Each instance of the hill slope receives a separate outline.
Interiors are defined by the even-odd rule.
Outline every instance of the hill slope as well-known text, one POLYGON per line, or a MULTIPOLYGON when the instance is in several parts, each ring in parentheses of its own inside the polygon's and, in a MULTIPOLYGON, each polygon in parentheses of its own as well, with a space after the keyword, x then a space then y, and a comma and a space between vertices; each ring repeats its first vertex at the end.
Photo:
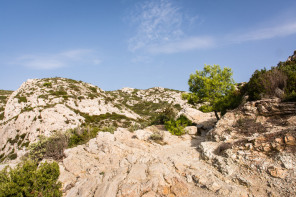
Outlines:
MULTIPOLYGON (((57 131, 65 132, 66 130, 81 127, 89 126, 101 128, 106 127, 129 127, 140 128, 148 124, 149 119, 169 106, 177 112, 182 111, 194 120, 202 118, 199 111, 193 108, 185 101, 181 99, 181 91, 172 90, 158 87, 145 90, 141 90, 130 88, 124 88, 120 90, 112 91, 105 91, 93 85, 79 81, 63 78, 47 78, 45 79, 30 79, 22 84, 20 88, 11 94, 5 106, 5 110, 2 114, 3 118, 0 122, 0 132, 2 137, 0 140, 2 159, 3 162, 5 154, 9 156, 5 158, 15 158, 17 153, 18 157, 24 154, 27 146, 32 142, 36 141, 40 135, 50 136, 57 131)), ((209 114, 204 117, 210 117, 213 115, 209 114)))

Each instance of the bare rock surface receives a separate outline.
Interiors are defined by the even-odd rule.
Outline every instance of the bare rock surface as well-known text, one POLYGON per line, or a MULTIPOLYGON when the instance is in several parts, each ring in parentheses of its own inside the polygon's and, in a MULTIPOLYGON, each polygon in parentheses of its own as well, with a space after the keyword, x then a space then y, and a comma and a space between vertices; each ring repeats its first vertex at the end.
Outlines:
MULTIPOLYGON (((179 196, 245 196, 250 193, 246 187, 226 177, 212 166, 200 159, 200 154, 196 149, 203 138, 192 138, 189 136, 176 137, 171 135, 168 131, 164 133, 164 141, 167 145, 161 145, 150 140, 133 138, 134 134, 123 128, 119 128, 114 134, 100 132, 97 137, 91 140, 88 144, 79 146, 65 151, 67 157, 60 163, 61 171, 60 179, 63 183, 64 195, 69 196, 179 196)), ((141 130, 150 134, 149 129, 141 130)))
MULTIPOLYGON (((207 134, 207 138, 212 141, 202 142, 199 147, 204 158, 223 174, 227 175, 235 174, 238 170, 235 164, 239 164, 246 167, 249 171, 248 176, 257 174, 262 181, 260 186, 268 188, 266 195, 285 196, 295 196, 296 186, 296 171, 294 166, 296 158, 295 154, 296 150, 296 129, 295 125, 296 107, 296 103, 290 102, 283 103, 278 99, 268 99, 252 102, 248 102, 239 108, 225 114, 212 130, 207 134)), ((238 180, 249 187, 252 181, 238 180)))

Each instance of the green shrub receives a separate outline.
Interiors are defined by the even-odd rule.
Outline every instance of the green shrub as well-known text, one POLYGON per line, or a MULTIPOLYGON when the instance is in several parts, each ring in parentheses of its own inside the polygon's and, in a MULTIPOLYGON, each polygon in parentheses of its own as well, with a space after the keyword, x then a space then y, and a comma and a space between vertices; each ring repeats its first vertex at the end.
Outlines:
POLYGON ((285 95, 285 97, 284 101, 296 102, 296 93, 294 90, 290 93, 285 95))
POLYGON ((97 97, 95 94, 89 93, 88 96, 88 98, 93 99, 97 97))
POLYGON ((171 134, 179 136, 185 134, 185 127, 193 125, 192 124, 192 123, 186 116, 182 115, 176 120, 170 120, 165 122, 165 127, 171 134))
POLYGON ((42 84, 44 85, 43 86, 50 88, 52 87, 52 83, 50 82, 46 82, 42 84))
POLYGON ((10 169, 7 167, 0 171, 0 197, 15 196, 29 196, 35 197, 40 196, 57 197, 62 196, 61 187, 62 186, 60 182, 58 182, 59 172, 59 167, 56 162, 50 163, 46 163, 48 162, 42 163, 38 168, 38 163, 28 160, 18 165, 15 169, 10 169))
POLYGON ((95 87, 89 87, 89 88, 93 93, 97 93, 97 88, 95 87))
MULTIPOLYGON (((279 63, 277 67, 278 68, 285 73, 288 77, 287 81, 287 85, 285 93, 288 94, 292 93, 294 90, 296 93, 296 61, 295 59, 291 61, 281 62, 279 63)), ((295 50, 294 53, 295 55, 295 50)))
POLYGON ((175 119, 176 115, 177 115, 176 112, 173 107, 169 106, 170 107, 166 107, 163 112, 158 114, 157 116, 153 117, 150 124, 153 125, 161 125, 165 124, 165 122, 170 120, 175 119))
POLYGON ((20 103, 23 102, 27 102, 27 98, 25 97, 17 97, 18 99, 19 104, 20 103))
POLYGON ((59 90, 55 91, 51 90, 49 91, 51 95, 60 96, 68 95, 67 94, 67 93, 62 86, 61 88, 60 86, 59 90))
POLYGON ((97 127, 92 127, 88 126, 83 128, 77 127, 79 128, 69 130, 69 138, 68 145, 69 147, 73 147, 79 145, 87 143, 90 139, 95 138, 98 132, 99 132, 99 128, 97 127))
POLYGON ((61 160, 64 156, 64 151, 68 146, 68 138, 65 134, 59 133, 57 133, 48 138, 40 135, 39 141, 30 145, 29 148, 30 152, 28 156, 35 160, 39 161, 43 159, 44 158, 51 158, 57 160, 61 160))
POLYGON ((244 94, 245 94, 245 88, 243 87, 241 88, 233 91, 227 95, 222 99, 218 102, 216 104, 216 108, 220 111, 222 116, 228 111, 226 110, 231 110, 236 108, 242 103, 244 94))
POLYGON ((114 130, 115 132, 117 128, 113 126, 107 126, 109 127, 106 126, 104 127, 101 129, 99 129, 103 132, 108 132, 114 134, 114 130))
POLYGON ((17 158, 17 154, 15 153, 11 153, 13 154, 9 154, 8 157, 10 160, 15 160, 17 158))
POLYGON ((157 131, 153 133, 149 138, 149 139, 155 141, 153 142, 157 143, 161 145, 163 145, 168 144, 162 140, 164 139, 163 137, 163 133, 159 131, 157 131))
POLYGON ((38 98, 48 99, 48 95, 39 95, 38 98))
POLYGON ((278 96, 276 97, 280 96, 276 94, 276 90, 278 89, 285 90, 287 83, 288 78, 287 74, 280 69, 278 68, 273 68, 270 70, 263 69, 260 71, 256 70, 252 76, 250 80, 247 85, 247 93, 249 96, 249 100, 253 101, 254 100, 259 100, 263 98, 264 97, 271 97, 278 96))
POLYGON ((155 141, 162 141, 163 139, 163 134, 162 136, 160 132, 156 132, 154 133, 148 138, 155 141))

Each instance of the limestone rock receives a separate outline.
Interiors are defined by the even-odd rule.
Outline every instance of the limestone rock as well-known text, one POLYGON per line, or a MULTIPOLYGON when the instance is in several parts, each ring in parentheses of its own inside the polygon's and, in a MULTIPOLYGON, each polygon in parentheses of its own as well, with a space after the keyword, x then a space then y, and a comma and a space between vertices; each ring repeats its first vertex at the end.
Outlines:
POLYGON ((197 133, 197 127, 195 126, 189 126, 185 128, 185 132, 189 134, 190 135, 196 135, 197 133))

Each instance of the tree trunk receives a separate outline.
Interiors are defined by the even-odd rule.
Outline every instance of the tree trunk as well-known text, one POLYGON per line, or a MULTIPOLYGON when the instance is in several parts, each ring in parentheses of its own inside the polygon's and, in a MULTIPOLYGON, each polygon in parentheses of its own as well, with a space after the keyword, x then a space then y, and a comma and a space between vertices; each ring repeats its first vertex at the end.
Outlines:
POLYGON ((218 122, 220 119, 216 110, 214 111, 215 113, 215 115, 217 119, 218 122))

